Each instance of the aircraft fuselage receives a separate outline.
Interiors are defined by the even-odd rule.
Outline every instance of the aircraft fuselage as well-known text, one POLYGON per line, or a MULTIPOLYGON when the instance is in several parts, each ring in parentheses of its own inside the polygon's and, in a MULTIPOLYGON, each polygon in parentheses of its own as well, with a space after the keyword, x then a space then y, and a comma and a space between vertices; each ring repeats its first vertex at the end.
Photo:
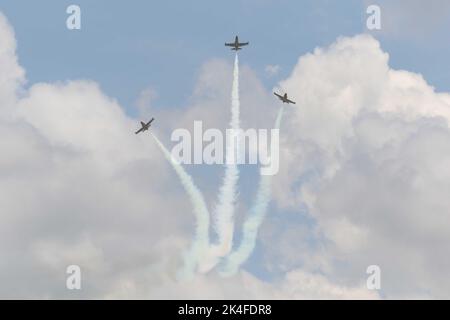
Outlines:
POLYGON ((235 41, 231 43, 225 43, 225 46, 230 46, 231 48, 231 50, 236 51, 241 50, 243 46, 245 46, 249 44, 249 42, 244 43, 240 43, 239 40, 238 36, 236 36, 235 39, 235 41))

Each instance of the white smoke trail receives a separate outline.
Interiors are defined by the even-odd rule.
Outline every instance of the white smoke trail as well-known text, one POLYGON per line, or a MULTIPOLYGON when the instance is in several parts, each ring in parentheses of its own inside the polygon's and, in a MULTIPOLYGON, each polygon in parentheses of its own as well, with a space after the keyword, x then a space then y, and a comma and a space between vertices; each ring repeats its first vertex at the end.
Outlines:
MULTIPOLYGON (((217 263, 219 258, 227 255, 231 250, 233 241, 235 204, 237 199, 237 185, 239 178, 239 170, 237 164, 237 159, 239 152, 240 138, 238 133, 231 141, 227 136, 226 147, 226 153, 225 174, 223 179, 223 183, 219 191, 218 203, 214 212, 214 229, 217 234, 217 243, 210 247, 208 257, 200 268, 200 272, 206 272, 212 269, 217 263)), ((231 117, 230 126, 234 133, 239 132, 240 124, 239 75, 239 65, 238 54, 236 53, 235 58, 233 76, 231 110, 231 117)))
POLYGON ((160 148, 166 158, 171 164, 178 176, 185 190, 188 195, 193 206, 196 219, 196 227, 194 239, 191 247, 184 257, 184 264, 183 268, 179 273, 179 277, 182 279, 187 279, 192 277, 199 262, 206 253, 209 247, 209 212, 203 196, 201 192, 194 183, 192 178, 177 161, 173 158, 171 154, 164 146, 156 136, 151 133, 157 144, 160 148))
MULTIPOLYGON (((266 215, 271 196, 271 189, 272 175, 264 175, 260 174, 260 182, 254 203, 251 209, 248 217, 243 224, 242 239, 239 247, 226 257, 225 261, 220 273, 225 276, 233 275, 237 272, 239 268, 248 258, 253 251, 255 246, 258 230, 262 223, 266 215)), ((277 116, 275 124, 275 129, 279 129, 284 110, 282 106, 277 116)))

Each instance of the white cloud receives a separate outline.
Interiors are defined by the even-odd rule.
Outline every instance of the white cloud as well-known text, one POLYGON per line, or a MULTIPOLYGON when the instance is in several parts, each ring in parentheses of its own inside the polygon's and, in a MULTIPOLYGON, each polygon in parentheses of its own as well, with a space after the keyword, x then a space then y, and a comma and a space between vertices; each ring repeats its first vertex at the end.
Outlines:
MULTIPOLYGON (((222 279, 214 274, 199 277, 190 283, 175 282, 175 276, 181 261, 181 252, 189 246, 193 223, 189 203, 170 168, 150 138, 144 135, 134 136, 137 121, 128 117, 116 101, 106 96, 96 83, 88 81, 70 81, 63 83, 35 83, 27 90, 23 89, 24 72, 17 62, 14 35, 5 18, 0 14, 0 65, 4 67, 0 76, 0 134, 0 190, 1 198, 0 225, 0 297, 7 298, 176 298, 218 297, 229 298, 267 297, 272 298, 307 298, 311 296, 324 298, 375 297, 372 293, 360 288, 361 284, 353 286, 338 286, 325 277, 297 270, 278 283, 264 282, 245 272, 233 279, 222 279), (74 264, 80 265, 82 272, 82 292, 73 292, 65 289, 66 266, 74 264), (308 287, 304 289, 298 281, 308 282, 308 287)), ((155 111, 156 116, 167 121, 154 129, 158 135, 175 126, 189 126, 195 118, 205 119, 211 125, 223 123, 229 101, 230 65, 220 60, 214 60, 204 65, 188 110, 155 111)), ((262 114, 260 110, 269 111, 271 105, 265 102, 269 95, 251 70, 243 67, 243 91, 252 93, 243 95, 242 102, 249 105, 244 112, 248 125, 272 124, 274 117, 267 119, 267 114, 275 115, 276 109, 262 114)))
POLYGON ((112 290, 108 298, 141 297, 151 298, 176 299, 182 299, 188 297, 192 299, 236 299, 240 300, 267 299, 271 300, 288 299, 379 299, 378 294, 374 291, 370 291, 365 288, 365 283, 353 288, 337 285, 332 283, 323 276, 312 274, 299 270, 295 270, 286 274, 285 278, 275 282, 270 283, 262 281, 247 272, 241 272, 231 279, 220 278, 216 275, 200 275, 191 282, 177 283, 170 279, 160 279, 161 285, 155 284, 155 290, 150 291, 140 291, 137 287, 138 280, 120 284, 121 288, 127 288, 124 290, 112 290), (196 290, 191 290, 194 286, 196 290))
POLYGON ((0 74, 0 105, 2 106, 0 109, 0 117, 5 116, 7 110, 11 108, 16 98, 16 94, 20 84, 24 82, 24 70, 17 64, 17 58, 15 53, 16 49, 16 44, 13 31, 6 19, 0 17, 0 70, 3 70, 0 74))
POLYGON ((103 94, 96 83, 84 81, 50 84, 36 83, 27 92, 21 87, 24 73, 16 61, 14 35, 5 18, 0 14, 0 64, 8 67, 2 69, 0 85, 0 117, 0 192, 1 196, 0 219, 0 250, 2 257, 0 264, 0 296, 5 298, 60 297, 72 297, 71 293, 65 290, 65 268, 70 264, 80 264, 86 279, 84 297, 102 297, 110 281, 121 277, 122 269, 132 268, 128 263, 132 260, 136 268, 149 268, 158 263, 151 252, 167 242, 166 238, 177 238, 177 246, 171 254, 177 258, 188 244, 189 231, 184 226, 190 223, 189 214, 182 214, 189 203, 177 185, 172 183, 172 174, 157 148, 147 137, 133 135, 137 122, 127 117, 117 103, 103 94), (172 201, 166 202, 166 195, 170 193, 172 201))
POLYGON ((279 205, 293 209, 305 203, 325 239, 322 257, 329 260, 327 274, 331 278, 345 279, 348 285, 357 282, 367 266, 373 264, 381 265, 383 275, 382 288, 386 297, 414 297, 419 296, 448 297, 450 293, 449 271, 450 261, 446 254, 450 231, 450 203, 448 199, 450 188, 450 171, 447 164, 450 159, 450 94, 436 93, 420 75, 388 68, 388 55, 381 50, 377 41, 369 36, 357 36, 352 38, 342 38, 326 49, 316 49, 314 53, 301 57, 291 76, 280 84, 298 100, 286 124, 284 147, 281 163, 281 171, 275 188, 279 205), (341 261, 337 265, 331 261, 341 261))
MULTIPOLYGON (((281 237, 274 236, 273 219, 262 228, 261 243, 268 269, 283 272, 278 281, 263 281, 244 271, 232 279, 221 279, 214 273, 197 277, 193 282, 178 283, 174 280, 182 252, 189 244, 193 221, 188 200, 159 151, 148 136, 133 134, 137 122, 126 115, 116 101, 106 96, 94 82, 36 83, 28 90, 23 90, 24 72, 17 62, 14 36, 5 18, 0 16, 0 65, 5 67, 0 77, 0 193, 2 197, 0 216, 0 297, 25 297, 216 298, 376 298, 377 294, 364 289, 367 265, 378 264, 382 271, 382 290, 385 297, 448 297, 450 293, 450 260, 445 253, 449 239, 450 143, 450 94, 435 92, 420 75, 389 68, 387 55, 370 35, 339 39, 331 46, 301 57, 291 75, 279 84, 298 104, 288 110, 282 129, 281 171, 275 180, 276 207, 297 212, 306 205, 314 223, 312 228, 277 219, 286 226, 281 237), (83 292, 76 294, 64 289, 66 264, 80 264, 84 273, 83 292)), ((182 110, 151 110, 151 100, 143 101, 159 121, 154 130, 162 138, 174 127, 191 127, 194 120, 201 119, 209 126, 224 128, 227 121, 231 79, 231 63, 212 59, 203 66, 188 106, 182 110)), ((271 127, 279 104, 248 67, 242 66, 242 112, 244 127, 271 127)), ((207 173, 198 180, 209 200, 215 192, 214 183, 207 173)))

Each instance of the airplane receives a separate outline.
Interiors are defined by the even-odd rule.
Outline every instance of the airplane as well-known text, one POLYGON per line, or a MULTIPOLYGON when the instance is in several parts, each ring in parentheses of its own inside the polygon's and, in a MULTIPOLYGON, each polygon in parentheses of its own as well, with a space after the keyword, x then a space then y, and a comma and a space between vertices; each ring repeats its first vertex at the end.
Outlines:
POLYGON ((140 134, 138 133, 146 131, 150 128, 151 124, 154 120, 154 118, 152 118, 148 123, 140 122, 142 127, 136 132, 134 133, 136 134, 140 134))
POLYGON ((241 47, 249 44, 249 42, 241 43, 240 44, 239 39, 237 35, 235 38, 235 41, 232 43, 225 43, 225 46, 229 46, 233 48, 230 49, 236 51, 243 49, 241 47))
POLYGON ((289 99, 288 100, 287 93, 283 94, 285 95, 280 95, 274 92, 274 95, 278 97, 283 103, 288 103, 288 104, 290 103, 295 104, 297 103, 293 101, 289 99))

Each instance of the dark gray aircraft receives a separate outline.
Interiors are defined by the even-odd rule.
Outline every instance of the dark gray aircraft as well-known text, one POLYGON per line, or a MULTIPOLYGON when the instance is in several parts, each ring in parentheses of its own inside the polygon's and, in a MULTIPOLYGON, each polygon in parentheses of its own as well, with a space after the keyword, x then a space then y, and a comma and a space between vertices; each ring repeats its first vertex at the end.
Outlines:
POLYGON ((287 93, 286 93, 283 95, 278 94, 274 92, 274 95, 278 97, 283 103, 288 103, 288 104, 290 103, 295 104, 297 103, 293 101, 289 99, 288 100, 287 93))
POLYGON ((154 118, 152 118, 148 123, 140 122, 142 127, 136 132, 134 133, 136 134, 140 134, 138 133, 146 131, 150 128, 151 124, 154 120, 154 118))
POLYGON ((245 46, 249 44, 249 42, 244 43, 240 43, 239 40, 238 36, 237 37, 236 35, 235 40, 233 43, 225 43, 225 46, 229 46, 233 48, 230 49, 236 51, 243 49, 241 47, 245 46))

